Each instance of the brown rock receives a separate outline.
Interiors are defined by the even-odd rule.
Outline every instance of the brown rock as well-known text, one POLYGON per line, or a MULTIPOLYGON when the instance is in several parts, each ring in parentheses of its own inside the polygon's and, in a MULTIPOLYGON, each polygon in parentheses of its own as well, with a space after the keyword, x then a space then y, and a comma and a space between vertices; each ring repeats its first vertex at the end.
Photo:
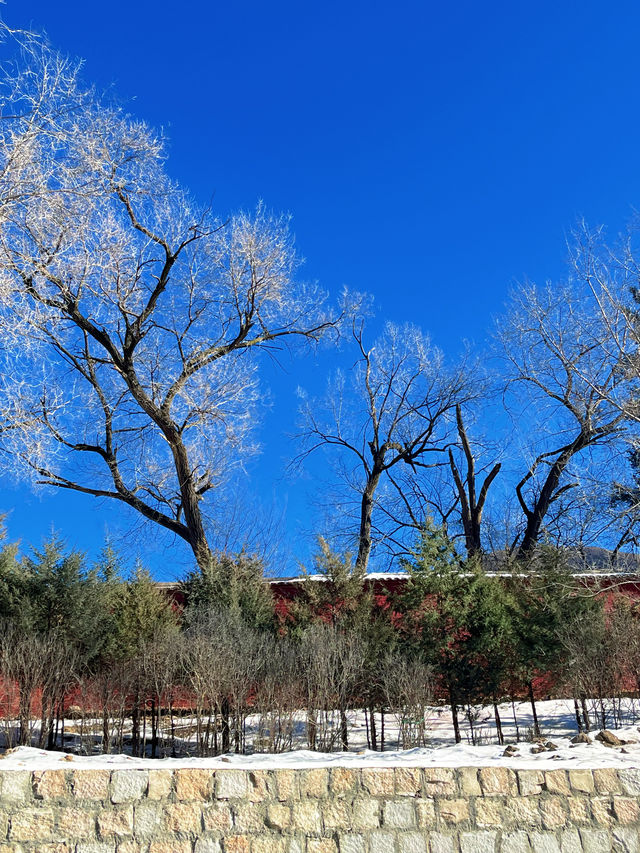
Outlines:
POLYGON ((571 743, 576 744, 591 744, 592 740, 587 733, 582 732, 579 733, 571 739, 571 743))
POLYGON ((623 746, 626 742, 620 739, 612 732, 608 730, 604 729, 598 733, 595 737, 595 739, 603 743, 604 745, 613 747, 618 746, 623 746))

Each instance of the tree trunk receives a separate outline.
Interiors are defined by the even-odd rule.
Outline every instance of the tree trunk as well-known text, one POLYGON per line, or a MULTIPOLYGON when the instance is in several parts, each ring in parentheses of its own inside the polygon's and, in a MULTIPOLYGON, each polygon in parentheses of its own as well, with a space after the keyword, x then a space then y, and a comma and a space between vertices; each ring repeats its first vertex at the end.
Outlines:
POLYGON ((540 737, 540 730, 534 694, 532 680, 530 679, 527 684, 530 703, 532 708, 533 723, 534 737, 540 737))
POLYGON ((457 703, 456 698, 450 688, 449 692, 450 704, 454 731, 455 743, 461 743, 461 737, 457 703))
POLYGON ((375 717, 375 710, 373 706, 370 706, 369 711, 370 720, 371 742, 371 747, 373 751, 377 751, 377 735, 375 717))
POLYGON ((134 698, 132 710, 132 755, 137 755, 138 753, 140 739, 139 726, 139 699, 137 695, 134 698))
POLYGON ((158 729, 158 725, 157 714, 158 714, 156 701, 155 698, 151 700, 151 724, 152 728, 151 745, 151 758, 157 758, 158 729))
POLYGON ((106 703, 103 707, 102 720, 102 753, 105 754, 109 753, 110 749, 109 715, 106 703))
POLYGON ((520 742, 520 737, 519 728, 516 709, 515 704, 513 697, 511 697, 511 703, 515 730, 516 734, 516 742, 520 742))
POLYGON ((493 703, 494 715, 496 727, 498 742, 500 745, 504 745, 504 738, 500 715, 497 702, 494 697, 493 703))
POLYGON ((230 746, 231 742, 230 737, 230 706, 228 698, 225 697, 222 701, 221 706, 222 730, 221 746, 223 754, 230 751, 230 746))
POLYGON ((583 723, 580 710, 577 699, 574 697, 574 710, 578 731, 578 733, 582 733, 584 729, 583 723))
MULTIPOLYGON (((532 510, 526 510, 518 490, 518 494, 522 507, 525 511, 527 522, 522 541, 516 555, 516 559, 520 561, 527 561, 532 554, 538 542, 542 524, 556 493, 561 477, 574 455, 587 447, 590 442, 590 435, 582 430, 574 441, 562 452, 549 468, 547 476, 536 500, 532 510)), ((527 476, 519 485, 520 489, 529 477, 527 476)), ((533 475, 533 467, 529 475, 533 475)))
POLYGON ((372 545, 371 533, 373 505, 375 492, 379 483, 382 470, 375 462, 374 467, 369 477, 362 495, 361 504, 359 542, 358 553, 355 564, 355 572, 366 572, 372 545))
POLYGON ((19 745, 24 746, 30 746, 31 692, 22 688, 20 690, 19 713, 19 745))
POLYGON ((348 734, 347 717, 346 713, 344 709, 340 709, 340 727, 342 750, 347 753, 348 750, 348 734))

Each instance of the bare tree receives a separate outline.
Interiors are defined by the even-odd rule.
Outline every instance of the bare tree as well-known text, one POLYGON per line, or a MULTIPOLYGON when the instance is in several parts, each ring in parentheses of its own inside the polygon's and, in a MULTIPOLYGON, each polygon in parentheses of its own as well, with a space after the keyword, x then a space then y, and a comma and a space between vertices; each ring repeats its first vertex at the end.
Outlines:
POLYGON ((451 441, 451 421, 456 405, 472 396, 472 379, 464 365, 450 370, 445 364, 442 354, 416 326, 387 323, 382 334, 371 348, 365 345, 363 321, 353 326, 353 337, 358 357, 348 381, 342 372, 337 374, 330 385, 324 405, 309 400, 303 407, 305 447, 300 459, 321 447, 335 446, 342 453, 342 477, 359 495, 358 551, 355 566, 355 572, 366 570, 373 545, 373 516, 379 491, 397 469, 408 466, 413 472, 441 463, 440 455, 446 451, 451 441))
POLYGON ((500 471, 501 463, 497 462, 491 466, 478 489, 477 459, 464 424, 461 406, 457 404, 456 409, 456 419, 459 443, 464 456, 466 473, 461 473, 455 458, 453 448, 449 448, 449 464, 459 501, 459 510, 463 529, 467 555, 471 557, 481 554, 483 549, 481 530, 482 530, 482 518, 490 486, 500 471))
POLYGON ((518 480, 515 490, 524 521, 511 545, 520 560, 528 558, 538 542, 554 506, 572 490, 580 488, 580 470, 605 447, 610 447, 624 438, 628 423, 628 413, 625 400, 627 386, 618 354, 610 345, 610 330, 580 282, 571 280, 568 284, 540 289, 533 286, 523 287, 516 293, 508 316, 500 326, 500 338, 506 366, 506 404, 518 430, 519 438, 529 459, 525 473, 518 480))
POLYGON ((318 288, 296 280, 299 263, 285 217, 272 216, 260 205, 252 216, 241 212, 224 222, 194 205, 189 196, 166 176, 163 140, 140 121, 100 99, 80 82, 78 65, 50 49, 41 38, 3 29, 4 44, 13 50, 14 62, 3 63, 0 81, 0 327, 3 341, 0 392, 0 432, 7 457, 31 472, 37 483, 117 500, 186 541, 201 567, 211 559, 201 502, 254 447, 250 434, 258 395, 253 350, 277 348, 295 339, 316 341, 337 323, 318 288))

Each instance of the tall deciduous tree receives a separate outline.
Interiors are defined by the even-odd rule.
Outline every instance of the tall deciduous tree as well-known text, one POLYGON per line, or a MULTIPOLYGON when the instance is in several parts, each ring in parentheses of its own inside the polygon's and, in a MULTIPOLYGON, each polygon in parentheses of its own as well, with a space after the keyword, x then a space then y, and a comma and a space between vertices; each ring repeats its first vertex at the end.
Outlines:
POLYGON ((451 442, 451 416, 457 404, 472 396, 472 380, 468 367, 448 368, 440 351, 423 332, 415 326, 387 323, 380 337, 369 347, 365 344, 364 323, 354 325, 353 334, 357 357, 348 381, 341 372, 333 379, 323 407, 316 401, 306 403, 303 410, 305 425, 305 455, 321 447, 336 447, 341 454, 341 472, 346 483, 356 490, 359 500, 356 572, 366 571, 373 545, 373 516, 380 487, 400 468, 407 467, 414 471, 436 464, 451 442))
POLYGON ((0 430, 4 449, 41 484, 120 501, 187 542, 201 568, 212 559, 201 502, 224 481, 230 467, 254 448, 250 435, 257 396, 254 351, 298 339, 317 341, 337 320, 325 308, 325 294, 295 277, 299 263, 286 218, 269 214, 261 205, 252 216, 241 212, 223 222, 201 208, 166 175, 164 140, 146 125, 98 97, 79 80, 79 66, 49 48, 41 38, 2 29, 4 47, 15 59, 3 63, 0 79, 0 327, 3 341, 0 390, 0 430))
POLYGON ((554 511, 572 490, 578 491, 590 458, 602 448, 611 447, 624 436, 628 420, 627 391, 628 385, 619 355, 612 343, 612 324, 620 323, 620 315, 606 319, 601 315, 583 282, 573 278, 569 283, 541 289, 531 286, 521 288, 514 296, 510 311, 499 328, 503 348, 507 405, 529 456, 526 469, 516 485, 516 494, 524 520, 511 547, 520 560, 530 559, 547 526, 565 523, 569 513, 563 512, 554 519, 554 511))

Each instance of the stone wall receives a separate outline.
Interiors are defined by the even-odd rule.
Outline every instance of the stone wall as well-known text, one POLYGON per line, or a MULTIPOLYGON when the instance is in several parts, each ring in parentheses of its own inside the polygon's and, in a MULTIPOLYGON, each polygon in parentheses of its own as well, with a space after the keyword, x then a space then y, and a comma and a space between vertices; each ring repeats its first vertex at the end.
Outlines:
POLYGON ((612 850, 639 853, 640 769, 513 770, 500 767, 470 768, 399 768, 265 769, 107 769, 5 770, 0 773, 0 851, 15 853, 455 853, 605 853, 612 850))

